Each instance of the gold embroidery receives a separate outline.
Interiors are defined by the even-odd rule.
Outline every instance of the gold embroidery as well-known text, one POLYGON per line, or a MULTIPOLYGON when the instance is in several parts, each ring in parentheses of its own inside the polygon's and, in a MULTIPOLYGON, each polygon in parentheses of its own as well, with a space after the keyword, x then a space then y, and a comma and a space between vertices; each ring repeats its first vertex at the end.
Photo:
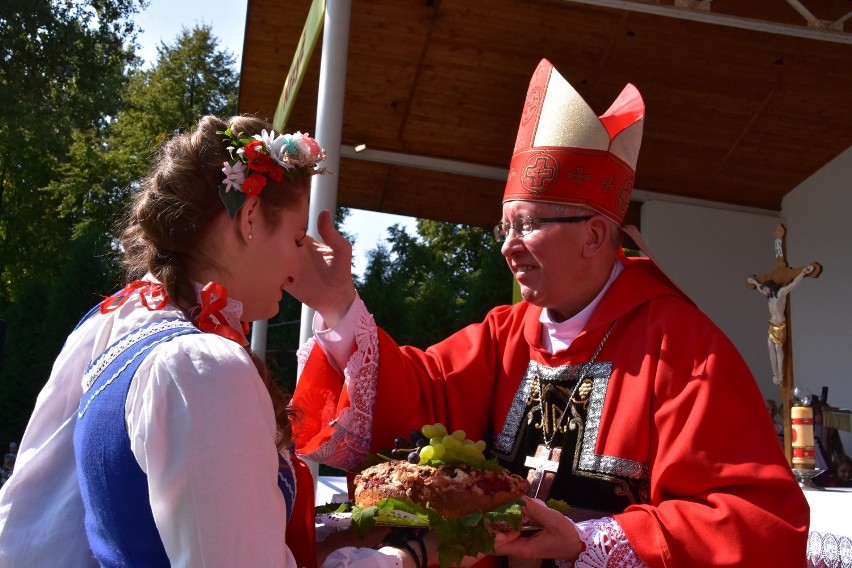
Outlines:
POLYGON ((587 405, 589 401, 589 397, 592 391, 593 385, 593 378, 586 376, 588 377, 583 377, 575 392, 575 395, 571 398, 571 402, 582 405, 587 405))

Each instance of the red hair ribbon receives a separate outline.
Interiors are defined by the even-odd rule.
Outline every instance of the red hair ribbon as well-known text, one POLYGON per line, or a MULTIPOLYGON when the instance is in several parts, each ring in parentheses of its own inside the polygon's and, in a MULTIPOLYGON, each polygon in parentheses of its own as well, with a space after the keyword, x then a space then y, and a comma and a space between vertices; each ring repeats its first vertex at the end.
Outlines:
MULTIPOLYGON (((245 343, 244 338, 237 331, 230 327, 220 311, 227 306, 227 290, 222 286, 212 281, 203 287, 200 294, 202 309, 194 324, 202 331, 216 334, 241 344, 245 343), (210 301, 214 295, 216 300, 210 301)), ((242 323, 243 329, 247 333, 248 323, 242 323)))
POLYGON ((155 282, 138 280, 130 283, 117 293, 105 298, 100 305, 100 313, 105 314, 114 311, 126 303, 126 301, 138 291, 140 303, 150 311, 162 309, 168 303, 168 297, 162 284, 155 282), (160 301, 155 306, 151 307, 146 294, 153 299, 159 297, 160 301))

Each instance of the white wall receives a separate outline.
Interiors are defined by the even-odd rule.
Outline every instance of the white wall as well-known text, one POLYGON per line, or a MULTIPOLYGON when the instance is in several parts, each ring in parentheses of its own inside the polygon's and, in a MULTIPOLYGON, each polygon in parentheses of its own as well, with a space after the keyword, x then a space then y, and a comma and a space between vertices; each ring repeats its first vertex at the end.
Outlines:
MULTIPOLYGON (((823 385, 829 387, 828 404, 852 409, 852 234, 852 151, 851 147, 785 197, 781 214, 735 211, 708 206, 677 203, 650 198, 642 204, 642 233, 654 255, 671 278, 733 341, 751 369, 765 397, 780 400, 780 389, 772 383, 767 343, 768 309, 765 297, 745 284, 749 275, 770 273, 775 266, 774 229, 780 222, 786 226, 787 259, 790 266, 800 267, 816 260, 823 265, 823 272, 817 279, 807 278, 790 294, 794 384, 819 394, 823 385)), ((852 433, 840 432, 846 453, 852 455, 852 433)))
POLYGON ((779 388, 773 384, 767 346, 768 308, 765 297, 759 292, 747 286, 746 280, 750 275, 770 272, 774 266, 774 229, 781 220, 772 213, 756 214, 660 201, 646 201, 642 207, 642 233, 655 257, 672 280, 721 328, 737 347, 751 369, 765 397, 780 400, 779 388))
MULTIPOLYGON (((792 266, 801 266, 815 260, 823 265, 823 272, 817 279, 806 279, 791 294, 791 311, 794 376, 797 386, 807 387, 813 394, 819 394, 822 386, 829 386, 828 403, 834 405, 852 409, 852 146, 802 184, 784 198, 782 211, 786 219, 788 257, 792 266)), ((840 432, 846 454, 852 455, 852 433, 840 432)))

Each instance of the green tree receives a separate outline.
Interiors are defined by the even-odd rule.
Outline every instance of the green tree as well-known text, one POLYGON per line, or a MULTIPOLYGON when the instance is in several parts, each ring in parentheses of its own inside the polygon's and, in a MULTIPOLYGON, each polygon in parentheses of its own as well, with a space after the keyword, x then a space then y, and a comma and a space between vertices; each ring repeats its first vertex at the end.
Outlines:
POLYGON ((410 235, 397 225, 389 227, 391 250, 381 245, 368 254, 368 262, 363 278, 358 284, 359 293, 375 317, 377 324, 389 332, 399 343, 425 347, 442 339, 468 324, 479 321, 494 306, 511 302, 511 277, 490 231, 477 227, 420 219, 417 223, 417 235, 410 235))
POLYGON ((98 224, 106 230, 113 224, 115 214, 122 211, 132 190, 149 169, 155 154, 160 145, 175 134, 191 130, 199 117, 208 114, 228 116, 235 112, 239 78, 233 53, 218 48, 218 41, 209 26, 197 26, 191 30, 184 28, 172 43, 159 45, 156 65, 149 69, 136 69, 131 73, 128 87, 123 94, 123 107, 109 123, 73 133, 68 153, 71 159, 60 168, 62 175, 47 188, 59 204, 57 212, 75 227, 98 224))
POLYGON ((101 299, 95 291, 107 293, 118 285, 119 277, 115 272, 114 249, 110 240, 95 226, 84 230, 71 242, 66 259, 57 268, 57 278, 45 278, 35 275, 28 277, 16 302, 9 307, 4 314, 7 324, 4 359, 0 364, 0 443, 19 440, 34 406, 36 398, 51 370, 54 360, 61 348, 65 338, 82 316, 101 299))
POLYGON ((131 45, 135 37, 135 26, 130 18, 147 4, 146 0, 4 0, 0 5, 0 116, 0 310, 20 292, 20 284, 30 277, 49 278, 54 274, 70 240, 72 228, 67 220, 51 213, 58 208, 56 196, 44 190, 56 178, 61 167, 69 159, 66 150, 74 132, 101 126, 118 111, 121 99, 119 94, 126 84, 126 71, 136 63, 131 45))
POLYGON ((146 137, 150 140, 190 130, 200 116, 208 114, 227 116, 235 112, 239 83, 235 57, 229 50, 218 49, 218 41, 210 26, 196 26, 191 29, 183 28, 172 44, 161 43, 157 50, 157 64, 150 70, 144 70, 136 74, 131 82, 127 100, 128 107, 126 113, 129 124, 139 128, 136 136, 146 137))
MULTIPOLYGON (((106 111, 96 120, 69 123, 58 141, 34 128, 32 144, 48 139, 41 148, 17 147, 10 163, 39 177, 37 185, 21 185, 22 180, 37 179, 19 175, 5 185, 12 206, 0 211, 0 238, 4 238, 2 260, 3 283, 0 287, 0 316, 7 324, 4 360, 0 362, 0 435, 10 440, 19 438, 59 350, 74 324, 98 299, 98 294, 108 294, 118 283, 115 242, 110 232, 115 216, 123 211, 130 192, 149 168, 156 148, 167 137, 191 127, 201 114, 233 114, 238 80, 233 55, 220 49, 208 26, 182 31, 173 44, 160 46, 157 63, 151 68, 129 67, 128 83, 116 82, 106 111)), ((6 150, 6 141, 0 141, 0 153, 6 150)))

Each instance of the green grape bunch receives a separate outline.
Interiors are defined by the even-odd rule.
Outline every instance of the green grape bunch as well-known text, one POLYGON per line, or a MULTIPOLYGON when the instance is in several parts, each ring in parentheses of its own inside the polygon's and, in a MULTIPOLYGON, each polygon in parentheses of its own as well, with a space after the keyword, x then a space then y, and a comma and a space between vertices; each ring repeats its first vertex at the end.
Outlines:
POLYGON ((412 430, 408 439, 401 437, 395 439, 394 448, 391 452, 391 457, 398 459, 405 459, 413 464, 434 466, 464 464, 480 468, 485 467, 487 460, 485 456, 486 444, 483 440, 474 441, 467 438, 464 430, 455 430, 450 434, 442 423, 423 426, 421 430, 412 430))

